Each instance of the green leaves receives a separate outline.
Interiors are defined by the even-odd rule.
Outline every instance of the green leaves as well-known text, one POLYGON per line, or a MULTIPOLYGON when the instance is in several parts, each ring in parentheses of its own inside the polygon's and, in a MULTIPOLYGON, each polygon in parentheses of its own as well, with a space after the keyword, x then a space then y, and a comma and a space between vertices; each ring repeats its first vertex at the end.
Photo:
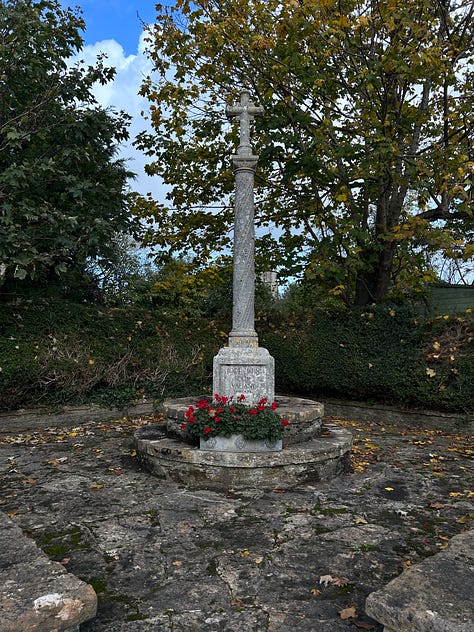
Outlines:
POLYGON ((62 9, 57 0, 28 1, 24 0, 2 1, 0 16, 0 199, 0 263, 4 272, 1 280, 35 278, 50 273, 59 274, 90 257, 107 256, 112 236, 119 230, 130 230, 135 223, 128 214, 126 183, 129 173, 122 162, 115 157, 117 143, 127 138, 128 114, 107 112, 98 107, 91 89, 95 82, 107 83, 114 76, 114 70, 104 66, 101 58, 93 68, 77 64, 68 69, 66 62, 83 45, 79 30, 85 27, 82 18, 71 9, 62 9))
POLYGON ((296 270, 287 263, 303 258, 311 267, 315 281, 333 289, 344 284, 346 301, 360 303, 384 300, 389 294, 410 293, 406 280, 412 278, 417 288, 436 251, 448 256, 448 251, 436 247, 429 234, 434 224, 457 236, 462 225, 468 243, 473 235, 471 146, 473 101, 472 78, 474 19, 470 5, 460 0, 434 7, 418 0, 388 0, 363 6, 354 1, 311 0, 255 1, 212 0, 192 3, 180 0, 174 9, 161 9, 150 36, 149 53, 157 74, 146 79, 141 92, 150 100, 153 134, 141 134, 137 144, 154 159, 148 168, 170 187, 169 204, 156 215, 160 235, 147 242, 170 248, 216 250, 226 246, 222 236, 232 229, 231 198, 233 183, 229 158, 236 146, 235 131, 224 121, 225 102, 233 102, 242 88, 249 89, 254 100, 265 107, 265 116, 255 121, 254 142, 260 158, 256 176, 256 223, 269 226, 278 237, 280 257, 275 261, 275 252, 261 251, 261 258, 291 274, 296 270), (407 215, 426 219, 425 230, 393 235, 407 215), (419 254, 429 244, 421 269, 419 254), (220 211, 213 206, 226 208, 217 222, 220 211))

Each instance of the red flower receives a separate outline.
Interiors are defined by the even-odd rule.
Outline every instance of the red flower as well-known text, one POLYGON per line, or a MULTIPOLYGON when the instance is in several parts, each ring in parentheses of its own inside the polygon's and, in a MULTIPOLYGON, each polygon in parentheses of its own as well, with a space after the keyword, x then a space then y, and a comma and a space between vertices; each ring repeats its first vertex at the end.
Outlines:
POLYGON ((232 407, 229 408, 231 409, 229 409, 231 413, 233 413, 237 410, 236 409, 233 405, 232 407))
POLYGON ((221 397, 221 402, 223 405, 227 404, 228 400, 228 398, 224 396, 221 397))
POLYGON ((265 410, 265 406, 263 405, 258 405, 257 409, 259 410, 257 411, 263 412, 265 410))
POLYGON ((281 423, 283 426, 287 426, 289 425, 289 421, 285 419, 284 418, 281 422, 281 423))
POLYGON ((259 401, 259 404, 264 405, 266 404, 268 400, 266 399, 268 398, 264 397, 259 401))
POLYGON ((277 403, 275 402, 274 401, 271 405, 271 410, 273 411, 277 409, 277 403))
POLYGON ((185 430, 187 426, 187 425, 183 423, 183 424, 180 425, 180 429, 183 430, 185 430))
POLYGON ((202 399, 200 401, 199 399, 196 405, 198 409, 201 409, 208 408, 208 404, 207 404, 206 400, 202 399))
POLYGON ((214 418, 215 423, 216 422, 217 423, 221 421, 221 418, 217 416, 214 418))
POLYGON ((211 428, 210 427, 206 427, 205 429, 204 427, 204 434, 209 434, 211 432, 211 428))
POLYGON ((244 401, 246 398, 244 394, 242 394, 239 396, 239 400, 241 401, 244 401))
POLYGON ((187 410, 185 414, 185 417, 189 417, 193 415, 192 414, 194 410, 193 406, 190 406, 187 410))
POLYGON ((223 408, 219 407, 215 409, 215 413, 221 413, 223 412, 223 408))
POLYGON ((248 411, 250 415, 255 415, 259 412, 258 411, 254 409, 251 409, 248 411))

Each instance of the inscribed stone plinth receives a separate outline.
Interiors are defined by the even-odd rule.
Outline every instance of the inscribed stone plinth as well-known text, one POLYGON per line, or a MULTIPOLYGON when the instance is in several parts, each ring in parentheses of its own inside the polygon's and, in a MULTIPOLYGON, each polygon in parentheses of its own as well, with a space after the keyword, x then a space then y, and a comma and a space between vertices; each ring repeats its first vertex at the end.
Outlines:
POLYGON ((265 397, 271 403, 274 399, 274 359, 264 347, 239 347, 223 347, 214 358, 213 377, 213 388, 215 393, 227 396, 238 396, 244 394, 248 403, 254 403, 265 397))

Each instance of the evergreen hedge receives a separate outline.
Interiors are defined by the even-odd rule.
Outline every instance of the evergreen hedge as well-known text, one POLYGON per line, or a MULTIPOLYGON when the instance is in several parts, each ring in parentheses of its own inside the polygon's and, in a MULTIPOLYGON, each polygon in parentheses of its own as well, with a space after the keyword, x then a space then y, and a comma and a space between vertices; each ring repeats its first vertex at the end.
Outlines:
MULTIPOLYGON (((49 406, 90 402, 120 406, 144 396, 151 398, 209 393, 212 386, 212 359, 220 347, 226 344, 230 322, 197 315, 185 315, 177 309, 106 308, 96 305, 78 304, 55 298, 43 298, 0 303, 0 409, 7 410, 43 405, 49 406)), ((256 324, 260 342, 276 360, 276 391, 316 397, 333 397, 469 413, 474 412, 474 314, 468 313, 427 320, 406 306, 384 306, 361 310, 330 306, 289 313, 277 307, 258 314, 256 324)))
POLYGON ((322 307, 291 315, 260 316, 260 343, 268 348, 276 363, 277 388, 284 392, 403 405, 413 407, 469 412, 474 411, 474 318, 472 314, 445 316, 427 321, 408 306, 381 306, 363 310, 332 306, 328 308, 322 307))

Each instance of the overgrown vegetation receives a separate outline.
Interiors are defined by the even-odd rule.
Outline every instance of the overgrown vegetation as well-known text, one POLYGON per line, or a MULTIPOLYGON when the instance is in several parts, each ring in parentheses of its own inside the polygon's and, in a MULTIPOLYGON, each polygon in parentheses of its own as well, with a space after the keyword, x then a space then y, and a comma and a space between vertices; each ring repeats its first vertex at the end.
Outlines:
POLYGON ((0 343, 0 407, 4 409, 21 408, 36 405, 49 405, 88 402, 119 406, 144 396, 158 398, 164 395, 199 394, 209 380, 209 368, 213 355, 222 341, 214 323, 196 318, 192 321, 173 312, 154 312, 138 308, 105 308, 100 306, 76 304, 55 298, 31 300, 20 299, 9 305, 0 305, 1 338, 0 343))

